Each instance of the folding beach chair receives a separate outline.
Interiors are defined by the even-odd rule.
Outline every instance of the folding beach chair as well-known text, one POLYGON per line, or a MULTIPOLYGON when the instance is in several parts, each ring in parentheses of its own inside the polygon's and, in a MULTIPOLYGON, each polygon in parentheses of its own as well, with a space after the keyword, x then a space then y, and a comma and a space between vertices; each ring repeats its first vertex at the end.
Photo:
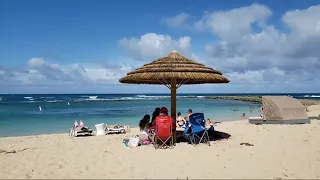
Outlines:
POLYGON ((206 128, 206 125, 204 115, 203 113, 193 113, 193 114, 189 116, 189 123, 187 128, 186 129, 185 133, 190 136, 190 140, 193 145, 195 145, 201 143, 207 143, 210 147, 210 141, 208 131, 206 128))
POLYGON ((167 116, 161 115, 163 116, 158 116, 156 119, 156 124, 154 142, 154 146, 156 149, 159 148, 172 148, 173 146, 173 140, 172 123, 173 123, 172 120, 171 116, 167 116))

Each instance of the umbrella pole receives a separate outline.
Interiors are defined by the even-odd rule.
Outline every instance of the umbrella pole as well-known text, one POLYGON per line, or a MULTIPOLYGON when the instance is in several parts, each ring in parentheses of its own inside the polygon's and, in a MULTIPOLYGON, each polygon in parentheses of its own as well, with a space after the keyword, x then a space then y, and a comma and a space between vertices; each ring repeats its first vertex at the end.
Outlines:
MULTIPOLYGON (((173 119, 175 124, 176 122, 176 79, 174 78, 172 79, 171 80, 171 116, 173 119)), ((175 144, 176 142, 176 129, 174 129, 173 132, 173 140, 175 144)))

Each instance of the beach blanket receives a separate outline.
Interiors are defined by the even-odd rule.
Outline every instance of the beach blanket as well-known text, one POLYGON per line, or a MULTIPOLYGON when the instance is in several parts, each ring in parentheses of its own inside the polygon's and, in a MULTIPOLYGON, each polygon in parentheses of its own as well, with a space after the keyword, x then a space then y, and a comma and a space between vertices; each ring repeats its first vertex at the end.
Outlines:
POLYGON ((139 137, 132 137, 128 139, 124 139, 122 143, 127 147, 131 147, 131 148, 144 145, 148 145, 152 143, 151 142, 147 140, 142 142, 140 142, 139 137))

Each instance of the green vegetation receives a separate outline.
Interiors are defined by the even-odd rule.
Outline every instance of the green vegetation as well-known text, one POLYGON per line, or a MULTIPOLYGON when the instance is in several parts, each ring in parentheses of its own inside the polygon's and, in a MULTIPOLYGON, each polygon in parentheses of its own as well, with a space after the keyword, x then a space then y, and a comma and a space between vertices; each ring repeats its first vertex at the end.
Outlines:
POLYGON ((262 103, 262 97, 260 96, 208 96, 205 98, 210 99, 216 99, 231 100, 245 101, 249 102, 253 102, 262 103))

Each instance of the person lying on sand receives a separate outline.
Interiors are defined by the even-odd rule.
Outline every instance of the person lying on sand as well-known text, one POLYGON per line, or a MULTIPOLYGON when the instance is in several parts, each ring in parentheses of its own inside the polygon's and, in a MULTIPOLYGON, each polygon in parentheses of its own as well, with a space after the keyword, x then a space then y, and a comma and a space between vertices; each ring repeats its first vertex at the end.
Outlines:
POLYGON ((80 120, 80 124, 79 125, 77 120, 75 120, 74 124, 72 129, 75 130, 79 131, 84 130, 89 128, 85 126, 82 120, 80 120))
POLYGON ((82 129, 84 128, 87 129, 89 128, 85 126, 83 121, 81 119, 80 122, 80 126, 78 126, 82 129))
POLYGON ((75 119, 74 124, 72 129, 74 130, 78 127, 79 127, 78 121, 76 120, 75 119))

